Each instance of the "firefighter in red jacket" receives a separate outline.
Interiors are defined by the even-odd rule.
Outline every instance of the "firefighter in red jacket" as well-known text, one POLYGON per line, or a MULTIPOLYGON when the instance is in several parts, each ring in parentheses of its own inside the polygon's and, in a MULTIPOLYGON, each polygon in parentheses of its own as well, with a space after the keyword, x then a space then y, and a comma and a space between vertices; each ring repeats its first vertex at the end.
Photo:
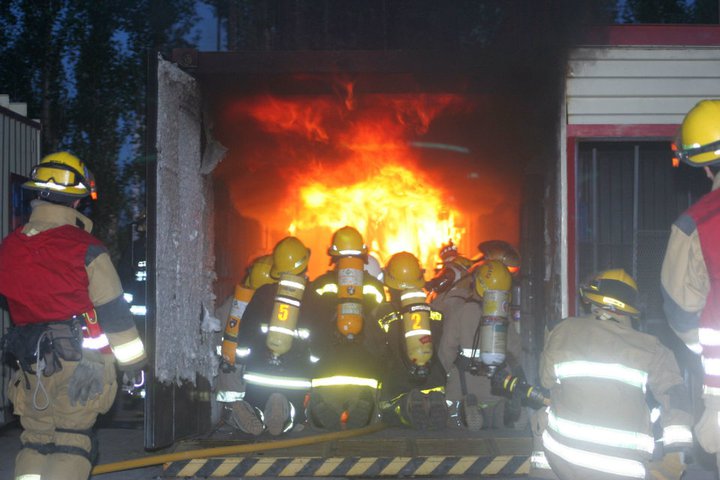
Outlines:
POLYGON ((687 113, 682 124, 679 141, 676 146, 679 159, 692 166, 704 168, 706 175, 712 180, 712 191, 701 198, 674 222, 661 271, 661 281, 664 300, 664 308, 669 324, 690 349, 701 356, 704 371, 703 392, 705 411, 695 429, 696 436, 701 446, 709 453, 715 453, 720 467, 720 248, 720 167, 720 100, 703 100, 687 113))
POLYGON ((92 429, 98 415, 110 410, 117 390, 115 359, 121 369, 130 372, 138 370, 145 363, 146 355, 128 306, 124 299, 120 281, 106 248, 91 234, 92 222, 76 210, 81 199, 94 192, 94 178, 82 161, 70 153, 58 152, 44 157, 23 187, 38 192, 38 198, 32 202, 32 213, 28 223, 8 235, 0 245, 0 293, 6 299, 13 325, 4 339, 3 349, 13 357, 19 368, 11 380, 9 396, 23 428, 21 436, 22 448, 16 459, 15 478, 24 480, 45 478, 86 479, 90 473, 93 456, 92 429))

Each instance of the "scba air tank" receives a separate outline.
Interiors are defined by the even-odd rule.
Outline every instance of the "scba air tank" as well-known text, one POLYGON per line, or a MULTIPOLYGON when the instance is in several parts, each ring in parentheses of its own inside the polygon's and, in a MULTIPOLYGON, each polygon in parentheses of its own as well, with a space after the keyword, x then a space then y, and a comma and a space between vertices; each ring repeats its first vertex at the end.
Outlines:
POLYGON ((296 330, 300 307, 304 292, 306 281, 304 277, 293 275, 282 275, 279 281, 271 318, 269 324, 266 345, 274 357, 278 357, 286 353, 291 349, 293 340, 297 334, 296 330))
POLYGON ((362 307, 363 291, 364 261, 359 257, 340 257, 337 262, 338 287, 337 326, 338 331, 349 339, 353 338, 361 332, 363 327, 362 307))
POLYGON ((221 352, 224 362, 230 365, 235 365, 238 337, 238 333, 242 316, 254 293, 254 290, 238 284, 236 286, 231 308, 223 335, 222 347, 221 352))
POLYGON ((419 289, 410 289, 404 291, 401 295, 402 317, 407 355, 411 363, 419 367, 423 367, 429 363, 432 357, 433 351, 432 335, 430 325, 431 308, 426 302, 426 296, 425 292, 419 289))
POLYGON ((481 359, 483 363, 489 366, 495 366, 500 365, 505 361, 507 344, 509 299, 509 291, 501 290, 488 290, 484 292, 483 301, 483 315, 481 321, 481 359))

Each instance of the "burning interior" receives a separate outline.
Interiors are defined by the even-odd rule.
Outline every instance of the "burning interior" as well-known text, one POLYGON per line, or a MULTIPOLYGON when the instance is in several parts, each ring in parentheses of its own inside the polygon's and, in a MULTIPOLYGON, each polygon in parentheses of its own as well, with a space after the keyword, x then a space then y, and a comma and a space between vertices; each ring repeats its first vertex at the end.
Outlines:
POLYGON ((440 246, 452 239, 464 256, 478 256, 477 243, 497 237, 518 245, 523 158, 512 158, 512 147, 501 153, 493 125, 498 98, 475 93, 417 91, 416 85, 407 84, 407 91, 378 92, 366 88, 360 80, 322 79, 326 93, 304 93, 302 87, 305 79, 297 78, 296 93, 248 92, 216 99, 214 137, 229 150, 213 173, 216 219, 216 262, 219 298, 230 293, 233 283, 242 279, 247 264, 256 256, 271 252, 275 243, 288 234, 297 236, 312 249, 309 276, 313 278, 328 269, 327 251, 333 231, 350 224, 362 233, 371 252, 384 264, 394 252, 409 251, 419 258, 430 275, 439 260, 437 256, 440 246))

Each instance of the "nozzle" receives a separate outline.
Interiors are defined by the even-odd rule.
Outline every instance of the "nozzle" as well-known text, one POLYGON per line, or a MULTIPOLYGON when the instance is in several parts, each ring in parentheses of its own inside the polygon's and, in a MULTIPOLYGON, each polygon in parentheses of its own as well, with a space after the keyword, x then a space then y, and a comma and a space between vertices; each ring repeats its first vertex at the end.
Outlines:
POLYGON ((544 389, 530 385, 522 379, 508 373, 498 382, 501 389, 511 395, 518 395, 524 403, 532 408, 541 408, 550 405, 550 400, 548 395, 543 391, 544 389))

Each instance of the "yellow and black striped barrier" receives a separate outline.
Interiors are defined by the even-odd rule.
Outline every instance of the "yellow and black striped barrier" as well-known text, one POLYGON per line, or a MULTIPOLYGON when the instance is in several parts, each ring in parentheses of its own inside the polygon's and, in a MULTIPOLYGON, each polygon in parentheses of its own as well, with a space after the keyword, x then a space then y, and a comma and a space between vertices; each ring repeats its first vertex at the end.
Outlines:
POLYGON ((195 459, 171 462, 164 465, 163 478, 191 477, 199 478, 220 477, 396 477, 419 476, 494 476, 527 475, 529 471, 529 455, 498 455, 496 456, 433 456, 401 457, 271 457, 257 456, 195 459))

